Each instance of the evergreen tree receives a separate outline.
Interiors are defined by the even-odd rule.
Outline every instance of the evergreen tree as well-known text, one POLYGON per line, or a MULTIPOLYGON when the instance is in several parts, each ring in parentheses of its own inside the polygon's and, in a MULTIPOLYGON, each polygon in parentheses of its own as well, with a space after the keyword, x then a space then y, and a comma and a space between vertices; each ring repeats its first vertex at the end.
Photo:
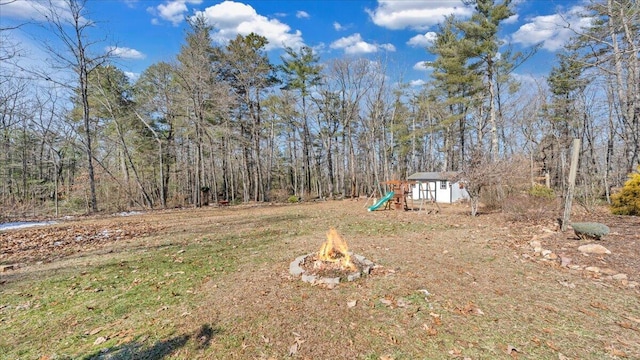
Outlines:
MULTIPOLYGON (((512 0, 504 0, 500 3, 496 4, 495 0, 476 0, 471 3, 475 3, 475 12, 469 20, 458 23, 458 27, 463 33, 463 42, 466 46, 470 60, 469 67, 479 75, 482 76, 483 82, 484 102, 480 105, 488 108, 488 121, 490 129, 490 143, 489 152, 492 159, 498 155, 499 148, 498 137, 498 127, 496 109, 496 92, 497 68, 500 58, 503 62, 511 60, 499 55, 499 49, 502 44, 498 37, 501 22, 513 15, 510 6, 512 0)), ((479 115, 483 122, 483 115, 479 115)), ((478 114, 483 114, 482 110, 478 114)))
POLYGON ((271 63, 265 51, 268 41, 265 37, 253 33, 244 36, 239 34, 220 52, 221 66, 221 74, 233 90, 235 99, 240 106, 236 112, 242 136, 246 142, 243 153, 246 170, 244 178, 244 200, 264 201, 269 199, 265 189, 261 149, 262 131, 262 101, 267 89, 278 82, 275 73, 275 68, 271 63))
POLYGON ((442 150, 445 154, 442 171, 459 170, 462 165, 466 154, 468 137, 467 130, 469 108, 474 101, 481 85, 481 79, 468 67, 469 51, 457 27, 458 23, 453 16, 449 16, 440 27, 435 42, 428 50, 436 56, 436 60, 429 64, 433 69, 432 76, 434 78, 432 96, 436 98, 440 98, 442 103, 446 106, 446 113, 437 127, 443 131, 443 139, 442 150))
POLYGON ((307 106, 307 99, 310 89, 319 84, 322 79, 320 75, 322 68, 318 63, 319 57, 313 53, 312 48, 304 46, 297 52, 288 46, 285 50, 287 55, 282 56, 282 64, 280 68, 284 75, 285 89, 290 90, 296 90, 300 92, 302 107, 301 113, 303 129, 302 133, 303 145, 304 179, 304 186, 301 195, 304 196, 306 191, 310 191, 311 187, 311 142, 312 142, 309 124, 307 106))

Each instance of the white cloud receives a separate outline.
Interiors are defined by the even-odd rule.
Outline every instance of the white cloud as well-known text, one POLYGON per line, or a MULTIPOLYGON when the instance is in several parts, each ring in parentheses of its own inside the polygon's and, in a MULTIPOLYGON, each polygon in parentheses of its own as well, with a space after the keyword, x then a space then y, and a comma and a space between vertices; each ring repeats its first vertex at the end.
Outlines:
POLYGON ((133 72, 125 71, 124 73, 131 82, 135 82, 139 79, 141 74, 133 72))
POLYGON ((364 41, 359 33, 356 33, 352 35, 347 37, 343 37, 331 43, 330 47, 333 49, 343 49, 346 54, 361 54, 372 53, 376 52, 380 49, 391 51, 396 51, 395 46, 389 43, 385 44, 375 44, 364 41))
MULTIPOLYGON (((169 0, 164 3, 159 5, 156 7, 151 7, 146 9, 151 13, 165 20, 171 22, 175 26, 176 26, 185 19, 185 14, 188 10, 187 4, 192 4, 196 5, 202 3, 202 0, 169 0)), ((152 24, 158 23, 157 19, 152 19, 152 24)))
POLYGON ((336 21, 336 22, 333 23, 333 26, 336 31, 345 31, 351 28, 353 28, 353 24, 349 24, 345 25, 340 23, 336 21))
MULTIPOLYGON (((53 7, 51 9, 46 2, 28 0, 4 1, 0 0, 2 7, 0 11, 0 15, 4 18, 11 18, 35 21, 47 21, 46 16, 53 11, 63 20, 67 21, 72 19, 71 14, 64 0, 52 0, 53 7)), ((86 21, 86 19, 80 19, 82 22, 86 21)))
POLYGON ((123 47, 110 46, 105 48, 106 51, 117 57, 125 59, 144 59, 146 56, 139 51, 131 48, 123 47))
POLYGON ((44 21, 45 17, 42 15, 48 11, 46 6, 42 3, 24 0, 19 0, 14 2, 9 2, 2 5, 2 17, 24 19, 29 20, 33 20, 44 21))
POLYGON ((437 33, 433 32, 428 32, 424 34, 420 34, 413 37, 406 43, 409 45, 415 47, 424 47, 431 46, 436 39, 437 37, 437 33))
POLYGON ((542 43, 543 48, 550 51, 554 51, 562 48, 575 33, 575 31, 580 31, 590 26, 592 19, 587 17, 582 17, 578 14, 585 9, 581 7, 575 7, 565 14, 557 14, 534 17, 528 20, 529 22, 521 26, 511 37, 512 42, 527 45, 532 45, 542 43))
POLYGON ((134 8, 136 4, 139 0, 124 0, 124 2, 128 7, 133 8, 134 8))
POLYGON ((413 87, 418 87, 422 86, 426 84, 426 81, 419 79, 417 80, 411 80, 409 83, 410 86, 413 87))
POLYGON ((414 64, 413 68, 414 70, 423 71, 427 71, 431 70, 431 67, 427 61, 420 61, 415 64, 414 64))
POLYGON ((542 85, 546 84, 545 76, 541 75, 529 74, 520 74, 515 72, 510 75, 521 84, 521 88, 528 89, 537 89, 542 85))
POLYGON ((391 52, 395 52, 396 50, 396 49, 394 45, 390 43, 385 43, 387 44, 382 44, 378 45, 380 48, 391 52))
POLYGON ((516 23, 519 19, 519 14, 516 14, 512 15, 503 21, 506 24, 512 24, 516 23))
POLYGON ((239 34, 243 35, 247 35, 252 32, 265 37, 269 42, 266 47, 266 50, 288 46, 294 48, 298 48, 304 44, 300 30, 294 31, 287 25, 274 18, 270 19, 257 13, 255 9, 249 5, 232 1, 225 1, 221 3, 207 8, 203 12, 197 11, 196 15, 203 14, 210 24, 214 26, 215 30, 212 34, 212 38, 219 43, 225 43, 234 38, 239 34))
POLYGON ((378 0, 378 4, 377 8, 373 10, 369 9, 366 10, 372 20, 376 25, 395 30, 409 28, 417 30, 425 30, 432 26, 441 22, 445 16, 453 14, 458 17, 469 17, 473 11, 472 7, 466 5, 460 0, 405 1, 389 0, 378 0))
POLYGON ((296 12, 296 17, 299 18, 310 18, 310 15, 305 11, 304 11, 301 10, 296 12))

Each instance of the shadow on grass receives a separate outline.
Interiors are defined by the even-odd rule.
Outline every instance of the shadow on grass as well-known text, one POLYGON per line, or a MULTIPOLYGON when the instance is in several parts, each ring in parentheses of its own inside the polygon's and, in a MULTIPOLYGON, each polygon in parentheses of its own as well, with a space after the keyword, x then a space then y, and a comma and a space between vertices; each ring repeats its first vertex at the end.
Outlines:
POLYGON ((194 336, 195 346, 196 349, 201 350, 208 348, 213 337, 222 331, 218 328, 212 328, 208 323, 201 326, 196 335, 185 334, 165 340, 158 341, 151 346, 147 346, 142 342, 134 341, 105 349, 96 352, 82 357, 83 360, 123 360, 127 359, 146 360, 160 360, 170 355, 175 351, 187 345, 190 339, 194 336))

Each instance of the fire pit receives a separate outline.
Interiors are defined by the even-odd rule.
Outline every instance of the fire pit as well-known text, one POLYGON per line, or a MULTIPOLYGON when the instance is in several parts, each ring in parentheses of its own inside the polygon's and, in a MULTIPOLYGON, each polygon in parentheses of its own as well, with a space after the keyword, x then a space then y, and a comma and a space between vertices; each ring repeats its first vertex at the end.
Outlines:
POLYGON ((302 281, 314 284, 325 284, 333 287, 343 281, 352 281, 370 273, 374 263, 360 255, 349 252, 347 244, 333 227, 327 234, 327 241, 322 244, 320 251, 298 257, 290 265, 290 273, 294 276, 301 276, 302 281))

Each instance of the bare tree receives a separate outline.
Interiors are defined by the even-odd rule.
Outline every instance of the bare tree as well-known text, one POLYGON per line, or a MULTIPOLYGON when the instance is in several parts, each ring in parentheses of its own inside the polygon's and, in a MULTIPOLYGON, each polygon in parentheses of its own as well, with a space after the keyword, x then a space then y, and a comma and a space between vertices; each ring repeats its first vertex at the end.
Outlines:
MULTIPOLYGON (((95 54, 91 52, 97 41, 89 40, 88 31, 96 24, 87 18, 86 0, 69 0, 57 1, 49 0, 47 11, 44 15, 47 20, 47 25, 52 34, 60 42, 55 44, 45 40, 44 47, 52 58, 54 68, 72 70, 76 79, 75 89, 78 101, 82 107, 83 143, 87 159, 87 167, 90 190, 90 212, 98 212, 94 168, 93 139, 93 127, 90 117, 90 109, 88 89, 89 85, 88 78, 91 72, 108 61, 111 53, 101 54, 95 54)), ((47 80, 56 82, 64 86, 68 85, 62 81, 54 79, 45 73, 40 73, 41 77, 47 80)))

